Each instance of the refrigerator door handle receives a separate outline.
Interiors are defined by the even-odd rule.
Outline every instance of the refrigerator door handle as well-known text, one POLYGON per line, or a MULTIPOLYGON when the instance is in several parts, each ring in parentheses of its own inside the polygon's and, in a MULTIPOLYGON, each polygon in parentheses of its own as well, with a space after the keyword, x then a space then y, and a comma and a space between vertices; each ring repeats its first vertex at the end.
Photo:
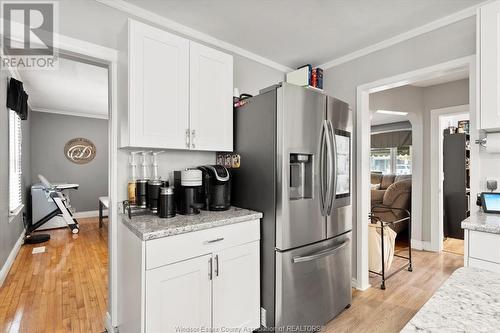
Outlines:
POLYGON ((324 157, 325 141, 326 129, 324 121, 320 131, 319 137, 318 154, 318 163, 319 185, 319 195, 320 209, 322 216, 326 216, 325 205, 325 191, 324 168, 324 157))
POLYGON ((330 120, 328 120, 328 127, 329 137, 332 143, 330 144, 332 152, 329 156, 331 158, 330 167, 331 165, 330 172, 330 180, 329 184, 331 187, 329 193, 329 197, 327 197, 327 201, 328 205, 327 210, 327 215, 331 215, 334 200, 335 200, 337 189, 337 173, 338 175, 337 166, 337 147, 336 140, 335 131, 332 124, 330 120))
POLYGON ((328 211, 327 200, 331 196, 330 192, 332 179, 331 174, 331 167, 332 169, 331 158, 332 152, 330 132, 328 128, 328 121, 324 119, 322 128, 320 132, 319 155, 319 178, 320 187, 320 207, 322 216, 326 216, 328 211), (324 157, 326 151, 327 157, 326 163, 328 168, 325 181, 325 162, 324 157))
POLYGON ((328 256, 335 254, 337 251, 347 246, 348 242, 349 241, 346 241, 337 246, 324 250, 322 250, 311 255, 294 257, 293 256, 292 261, 293 263, 297 263, 306 262, 319 259, 328 256))

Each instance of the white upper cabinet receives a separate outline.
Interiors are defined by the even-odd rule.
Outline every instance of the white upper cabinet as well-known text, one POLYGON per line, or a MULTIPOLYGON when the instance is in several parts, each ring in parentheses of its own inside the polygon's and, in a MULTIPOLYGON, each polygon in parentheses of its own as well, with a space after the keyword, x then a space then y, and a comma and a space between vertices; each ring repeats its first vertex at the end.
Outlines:
POLYGON ((218 151, 231 151, 233 147, 232 98, 233 80, 233 61, 232 56, 167 32, 129 19, 128 44, 128 115, 122 122, 122 146, 173 149, 184 149, 218 151))
POLYGON ((233 151, 233 109, 232 104, 233 82, 233 60, 232 56, 191 41, 190 46, 190 115, 191 149, 213 151, 217 150, 228 151, 233 151))
POLYGON ((129 21, 129 141, 130 146, 161 148, 183 149, 187 148, 186 132, 189 128, 189 41, 161 30, 133 21, 129 21))
POLYGON ((495 1, 481 7, 479 11, 479 27, 478 32, 479 48, 480 58, 479 56, 480 76, 480 128, 486 130, 500 130, 500 1, 495 1))

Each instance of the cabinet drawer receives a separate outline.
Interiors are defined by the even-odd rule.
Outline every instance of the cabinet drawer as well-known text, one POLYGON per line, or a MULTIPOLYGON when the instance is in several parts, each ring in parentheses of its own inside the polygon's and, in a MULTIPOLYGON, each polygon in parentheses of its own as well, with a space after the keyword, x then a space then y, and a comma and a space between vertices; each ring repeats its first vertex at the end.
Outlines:
POLYGON ((496 234, 474 231, 469 231, 469 257, 488 261, 496 263, 500 263, 500 235, 496 234))
POLYGON ((479 259, 469 258, 469 267, 473 267, 488 270, 494 272, 500 273, 500 264, 494 263, 487 261, 481 260, 479 259))
POLYGON ((260 239, 260 220, 254 220, 250 221, 198 231, 167 237, 151 240, 146 242, 146 269, 151 269, 168 264, 214 252, 237 245, 246 243, 260 239))

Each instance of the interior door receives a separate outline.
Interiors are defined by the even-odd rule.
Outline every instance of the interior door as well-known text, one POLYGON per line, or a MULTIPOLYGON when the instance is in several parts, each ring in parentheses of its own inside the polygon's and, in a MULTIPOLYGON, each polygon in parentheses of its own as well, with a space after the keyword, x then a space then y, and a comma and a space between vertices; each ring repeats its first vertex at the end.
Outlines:
POLYGON ((351 168, 352 148, 351 138, 352 126, 351 114, 348 104, 340 100, 328 96, 327 101, 327 111, 326 109, 332 148, 333 146, 333 175, 334 179, 332 187, 331 195, 328 199, 327 228, 327 237, 331 238, 346 232, 352 229, 352 213, 351 202, 352 172, 351 168))
POLYGON ((220 151, 233 151, 233 105, 232 101, 233 89, 233 59, 231 55, 213 49, 194 42, 190 42, 190 118, 191 140, 191 149, 197 150, 220 151))
POLYGON ((129 21, 129 102, 130 142, 131 146, 183 149, 188 148, 186 144, 186 132, 188 128, 189 110, 189 41, 156 28, 134 21, 129 21))
POLYGON ((326 138, 326 124, 325 120, 326 98, 323 94, 297 86, 284 83, 277 91, 277 189, 276 240, 276 247, 281 250, 297 247, 319 241, 326 238, 325 217, 321 211, 322 193, 326 188, 320 173, 322 156, 321 152, 325 152, 326 138))
POLYGON ((146 323, 146 332, 175 332, 182 328, 206 328, 207 330, 211 328, 211 300, 212 282, 211 278, 212 256, 211 254, 146 271, 146 305, 145 309, 146 323))
POLYGON ((259 242, 252 242, 246 244, 233 247, 214 254, 213 302, 213 322, 214 330, 223 331, 224 328, 237 328, 248 333, 260 327, 260 271, 259 242))

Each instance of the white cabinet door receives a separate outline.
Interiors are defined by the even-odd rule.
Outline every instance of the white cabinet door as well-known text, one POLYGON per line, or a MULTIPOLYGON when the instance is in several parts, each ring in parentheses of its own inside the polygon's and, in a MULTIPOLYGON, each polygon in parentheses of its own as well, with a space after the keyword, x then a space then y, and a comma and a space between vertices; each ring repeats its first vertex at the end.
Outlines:
POLYGON ((213 302, 213 325, 215 330, 222 327, 248 329, 244 331, 250 331, 260 326, 260 274, 259 241, 229 248, 214 254, 213 302))
POLYGON ((156 28, 134 21, 129 21, 129 142, 131 146, 158 148, 187 149, 186 133, 189 123, 189 41, 156 28))
POLYGON ((191 149, 197 150, 220 151, 233 151, 233 105, 232 101, 233 87, 233 60, 232 56, 190 41, 190 118, 191 140, 191 149))
POLYGON ((490 130, 500 129, 500 1, 495 1, 480 8, 480 29, 479 33, 480 43, 480 100, 481 120, 480 118, 481 129, 490 130))
POLYGON ((145 302, 146 332, 175 332, 184 330, 203 328, 207 330, 211 327, 211 296, 212 282, 210 278, 212 255, 205 255, 177 263, 146 271, 146 291, 145 302))

